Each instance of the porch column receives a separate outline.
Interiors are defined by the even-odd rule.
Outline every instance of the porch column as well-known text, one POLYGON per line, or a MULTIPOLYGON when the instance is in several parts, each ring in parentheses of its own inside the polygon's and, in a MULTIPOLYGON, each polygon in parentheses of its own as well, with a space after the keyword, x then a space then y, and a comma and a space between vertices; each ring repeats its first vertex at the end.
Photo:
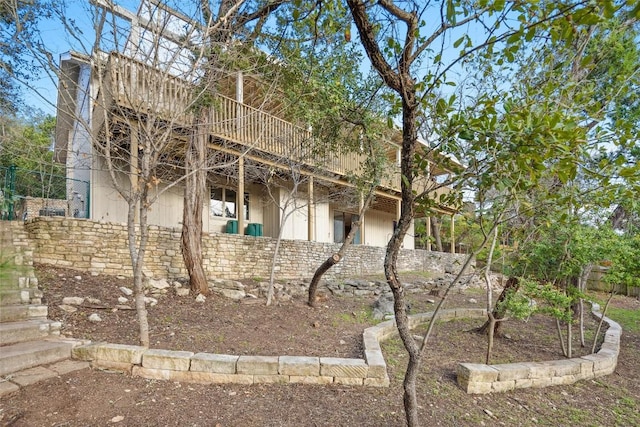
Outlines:
POLYGON ((453 254, 455 254, 455 225, 454 216, 452 213, 451 218, 451 248, 450 252, 453 254))
MULTIPOLYGON (((396 228, 397 227, 399 220, 401 216, 401 209, 402 211, 401 204, 401 200, 397 200, 396 224, 396 228)), ((404 247, 404 242, 402 242, 400 248, 404 247)), ((395 232, 395 228, 393 231, 395 232)))
POLYGON ((238 233, 243 236, 244 232, 244 183, 245 185, 244 176, 244 157, 238 157, 238 187, 236 195, 237 199, 238 213, 238 233))
POLYGON ((314 192, 314 181, 313 176, 310 176, 308 183, 308 204, 307 208, 308 212, 308 241, 315 241, 315 215, 314 192))
POLYGON ((361 214, 359 218, 360 224, 360 244, 363 245, 365 244, 365 213, 363 209, 364 205, 364 200, 362 194, 360 194, 359 199, 359 212, 363 213, 361 214))
MULTIPOLYGON (((139 155, 138 157, 139 149, 139 144, 138 123, 130 123, 130 158, 129 173, 131 189, 132 192, 137 191, 139 186, 139 155)), ((139 203, 137 203, 135 209, 134 223, 139 223, 140 220, 139 203)))
POLYGON ((425 223, 427 239, 426 248, 427 252, 432 250, 430 236, 431 238, 431 217, 427 215, 426 219, 426 223, 425 223))

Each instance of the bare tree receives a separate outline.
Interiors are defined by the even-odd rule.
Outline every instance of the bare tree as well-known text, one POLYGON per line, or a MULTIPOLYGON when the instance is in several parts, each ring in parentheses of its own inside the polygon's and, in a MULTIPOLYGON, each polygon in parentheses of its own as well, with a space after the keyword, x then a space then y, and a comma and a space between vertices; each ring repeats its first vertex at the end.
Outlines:
POLYGON ((204 87, 196 103, 199 113, 194 116, 193 130, 186 158, 187 172, 190 176, 186 179, 182 236, 182 253, 189 275, 191 289, 206 295, 209 291, 208 285, 202 263, 202 206, 206 197, 206 154, 209 135, 207 123, 213 107, 211 95, 216 93, 224 68, 224 60, 220 57, 235 43, 238 36, 242 36, 244 48, 248 49, 261 33, 265 22, 271 14, 279 8, 286 1, 278 0, 264 3, 260 2, 247 2, 243 0, 225 0, 219 2, 217 10, 213 10, 209 0, 198 0, 203 19, 204 44, 200 49, 205 66, 203 81, 204 87))
MULTIPOLYGON (((359 0, 347 0, 347 4, 354 20, 360 39, 373 67, 396 96, 394 107, 400 117, 402 130, 401 169, 401 211, 396 228, 388 244, 384 266, 386 278, 394 296, 394 308, 397 328, 404 345, 410 355, 404 382, 404 402, 408 425, 415 426, 419 424, 415 385, 423 351, 426 347, 427 338, 420 348, 413 338, 408 327, 404 290, 397 273, 397 259, 402 242, 413 220, 416 201, 429 197, 429 193, 414 193, 416 177, 423 173, 416 158, 420 158, 418 138, 421 120, 426 115, 425 111, 433 111, 442 122, 454 113, 450 107, 455 98, 444 99, 438 92, 447 82, 446 75, 453 68, 462 64, 465 59, 476 53, 485 52, 490 56, 505 45, 507 54, 513 56, 511 49, 517 50, 525 40, 535 34, 536 27, 581 7, 580 3, 549 9, 545 15, 538 15, 525 4, 458 5, 454 2, 431 3, 383 1, 372 3, 359 0), (475 23, 486 32, 474 40, 466 33, 454 43, 454 48, 461 48, 459 55, 447 60, 443 54, 449 39, 456 30, 475 23), (515 11, 523 18, 516 26, 503 25, 515 11), (418 68, 427 63, 431 66, 426 72, 418 68)), ((467 261, 462 270, 469 266, 467 261)))

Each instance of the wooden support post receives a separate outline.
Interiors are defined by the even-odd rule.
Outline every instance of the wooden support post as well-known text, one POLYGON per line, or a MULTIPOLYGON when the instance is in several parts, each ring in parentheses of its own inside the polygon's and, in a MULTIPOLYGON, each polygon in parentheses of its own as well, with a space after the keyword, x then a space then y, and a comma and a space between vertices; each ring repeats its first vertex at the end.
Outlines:
POLYGON ((314 191, 314 179, 310 175, 308 183, 308 207, 307 205, 308 213, 308 241, 315 241, 315 214, 314 191))
POLYGON ((238 220, 238 234, 243 235, 244 233, 244 190, 245 183, 244 176, 244 157, 239 157, 238 162, 238 186, 236 195, 237 199, 237 203, 236 204, 238 208, 237 216, 238 220))
POLYGON ((427 252, 432 250, 430 236, 431 238, 431 217, 427 215, 426 219, 426 223, 425 223, 427 239, 426 248, 427 252))
MULTIPOLYGON (((129 173, 131 189, 132 193, 138 191, 139 183, 139 131, 137 123, 131 123, 130 128, 130 158, 129 173)), ((134 222, 138 224, 140 220, 139 203, 138 201, 135 208, 135 213, 134 222)))
POLYGON ((244 95, 243 82, 243 75, 242 71, 238 71, 236 78, 236 102, 237 100, 236 109, 236 127, 237 125, 236 133, 240 141, 245 141, 245 135, 246 129, 244 129, 245 124, 242 116, 243 112, 242 107, 244 95))
POLYGON ((455 254, 456 253, 455 248, 455 217, 452 213, 451 218, 451 228, 450 226, 451 232, 451 248, 450 252, 453 254, 455 254))
POLYGON ((359 212, 363 213, 362 214, 359 218, 360 224, 360 244, 364 245, 365 243, 365 218, 366 214, 363 210, 364 204, 364 199, 362 195, 363 194, 360 194, 359 199, 359 212))

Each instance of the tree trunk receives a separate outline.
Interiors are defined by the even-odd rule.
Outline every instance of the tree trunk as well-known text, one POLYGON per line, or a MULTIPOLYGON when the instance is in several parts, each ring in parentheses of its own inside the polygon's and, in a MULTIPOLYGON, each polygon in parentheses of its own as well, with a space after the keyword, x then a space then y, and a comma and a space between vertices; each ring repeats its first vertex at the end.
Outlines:
MULTIPOLYGON (((501 304, 506 298, 510 292, 517 292, 519 288, 519 281, 517 277, 510 277, 507 281, 503 290, 497 300, 492 314, 496 322, 494 332, 494 336, 501 336, 500 327, 505 315, 505 312, 499 308, 501 304)), ((491 322, 489 318, 483 325, 475 330, 479 333, 484 334, 488 334, 491 322)))
POLYGON ((313 277, 310 283, 308 293, 308 305, 312 307, 316 307, 316 294, 317 288, 321 278, 327 271, 341 260, 341 256, 337 253, 334 253, 331 257, 327 258, 318 268, 315 272, 313 277))
POLYGON ((562 332, 561 324, 559 319, 556 319, 556 324, 558 337, 562 352, 565 357, 568 355, 567 350, 562 332))
POLYGON ((403 98, 403 136, 401 154, 401 189, 402 195, 400 209, 400 217, 387 247, 384 266, 386 279, 394 296, 394 311, 397 329, 401 339, 409 355, 409 361, 403 382, 404 388, 404 404, 406 419, 409 427, 419 426, 417 397, 416 390, 416 381, 421 359, 420 349, 413 338, 410 330, 406 311, 405 290, 398 277, 397 270, 397 259, 405 236, 411 224, 414 214, 413 177, 413 168, 415 149, 415 142, 417 138, 415 92, 409 92, 403 98))
POLYGON ((143 269, 146 247, 148 240, 147 216, 148 208, 145 207, 148 201, 146 195, 146 190, 142 190, 143 194, 140 201, 140 222, 138 226, 136 224, 136 207, 138 201, 136 197, 128 200, 128 217, 127 221, 128 235, 128 243, 130 255, 132 261, 133 275, 133 283, 137 318, 139 326, 139 340, 141 346, 148 348, 150 343, 148 319, 145 300, 143 277, 143 269), (140 233, 139 243, 137 245, 137 228, 140 233))
POLYGON ((432 216, 430 221, 431 223, 431 233, 433 237, 434 235, 436 250, 439 252, 443 252, 441 236, 440 231, 440 225, 439 218, 435 216, 432 216))
MULTIPOLYGON (((584 299, 580 297, 579 302, 579 332, 580 344, 582 348, 586 347, 585 337, 584 330, 584 299)), ((579 284, 579 290, 583 293, 586 291, 588 278, 593 268, 593 264, 589 264, 585 267, 584 267, 581 273, 579 284)))
MULTIPOLYGON (((202 214, 204 204, 206 188, 206 150, 207 132, 204 120, 198 119, 194 127, 194 132, 190 139, 185 155, 186 173, 183 214, 183 220, 181 240, 181 244, 183 259, 190 278, 190 287, 193 292, 208 295, 209 289, 205 271, 203 267, 202 248, 202 235, 203 231, 202 214)), ((202 109, 201 115, 206 116, 206 109, 202 109)))
POLYGON ((373 183, 369 189, 369 192, 364 202, 359 210, 359 220, 353 223, 350 232, 346 237, 338 252, 334 254, 322 263, 315 272, 310 284, 308 292, 308 305, 315 308, 317 288, 322 277, 327 271, 341 260, 349 247, 350 247, 361 226, 362 220, 371 203, 373 200, 377 183, 373 183))
POLYGON ((271 267, 269 284, 267 294, 267 298, 266 305, 269 306, 271 305, 274 293, 275 269, 277 259, 279 251, 280 244, 282 239, 282 235, 284 224, 286 220, 285 216, 282 222, 281 222, 278 236, 274 250, 271 267))
POLYGON ((604 307, 601 311, 601 316, 599 321, 598 326, 594 335, 591 351, 591 353, 595 353, 595 351, 597 344, 599 335, 610 303, 615 295, 615 287, 612 288, 610 295, 604 307))
POLYGON ((497 326, 496 318, 494 317, 493 313, 488 313, 489 318, 488 321, 489 325, 487 329, 488 341, 486 357, 485 364, 489 365, 491 359, 494 340, 496 326, 497 326))

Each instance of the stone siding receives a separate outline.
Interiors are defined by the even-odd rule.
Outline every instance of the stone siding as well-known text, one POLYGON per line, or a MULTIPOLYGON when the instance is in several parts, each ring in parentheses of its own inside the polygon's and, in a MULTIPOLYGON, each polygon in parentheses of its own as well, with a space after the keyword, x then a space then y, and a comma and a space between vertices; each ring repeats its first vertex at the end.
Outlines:
MULTIPOLYGON (((95 274, 132 276, 131 263, 128 249, 126 224, 72 218, 38 217, 26 222, 25 227, 35 249, 34 262, 82 270, 95 274)), ((203 240, 203 254, 205 270, 210 278, 244 279, 269 276, 271 261, 276 242, 273 238, 216 233, 206 233, 203 240)), ((152 277, 173 279, 187 277, 180 248, 181 229, 150 226, 150 236, 145 261, 145 274, 152 277)), ((319 264, 340 248, 337 244, 290 240, 282 240, 275 274, 279 279, 310 278, 319 264)), ((382 273, 385 248, 360 245, 353 245, 343 260, 328 272, 327 278, 347 277, 382 273)), ((464 262, 466 255, 414 250, 402 250, 398 259, 398 271, 430 271, 443 274, 446 266, 453 271, 458 271, 464 262)))

